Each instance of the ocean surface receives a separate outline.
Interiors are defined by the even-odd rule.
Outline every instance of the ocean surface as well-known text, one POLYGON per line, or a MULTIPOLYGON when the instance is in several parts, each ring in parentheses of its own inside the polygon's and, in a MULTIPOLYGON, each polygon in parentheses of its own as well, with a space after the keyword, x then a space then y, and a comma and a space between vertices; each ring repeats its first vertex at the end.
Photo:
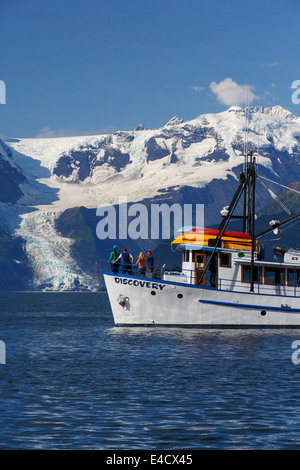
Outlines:
POLYGON ((165 450, 188 449, 235 450, 250 449, 300 449, 300 364, 292 360, 295 342, 300 340, 300 330, 256 329, 236 330, 172 328, 115 328, 106 292, 93 293, 0 293, 0 339, 6 345, 6 364, 0 364, 0 449, 62 450, 127 449, 165 450))

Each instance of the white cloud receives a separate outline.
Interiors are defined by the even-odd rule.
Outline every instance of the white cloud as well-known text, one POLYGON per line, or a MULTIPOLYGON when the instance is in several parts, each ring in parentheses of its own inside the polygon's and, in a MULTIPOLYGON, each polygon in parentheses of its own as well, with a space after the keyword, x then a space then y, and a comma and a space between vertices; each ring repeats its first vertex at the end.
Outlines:
POLYGON ((249 85, 240 85, 232 80, 231 78, 227 78, 219 83, 213 82, 210 83, 210 87, 211 91, 215 94, 219 102, 227 106, 238 106, 247 104, 258 98, 253 91, 253 86, 249 85))
POLYGON ((120 129, 116 129, 118 128, 108 126, 106 127, 93 130, 88 130, 70 129, 66 130, 61 128, 57 130, 53 130, 48 126, 44 126, 39 132, 36 136, 36 138, 48 138, 63 137, 84 136, 95 135, 106 134, 116 132, 120 129))
POLYGON ((268 62, 270 63, 265 63, 260 66, 262 67, 272 67, 277 66, 281 64, 280 62, 268 62))
POLYGON ((36 137, 39 138, 45 138, 60 137, 64 137, 68 135, 66 134, 70 135, 68 132, 63 129, 55 130, 52 129, 48 126, 44 126, 39 132, 36 137))
POLYGON ((206 88, 199 86, 191 86, 190 88, 195 91, 198 92, 202 91, 206 88))

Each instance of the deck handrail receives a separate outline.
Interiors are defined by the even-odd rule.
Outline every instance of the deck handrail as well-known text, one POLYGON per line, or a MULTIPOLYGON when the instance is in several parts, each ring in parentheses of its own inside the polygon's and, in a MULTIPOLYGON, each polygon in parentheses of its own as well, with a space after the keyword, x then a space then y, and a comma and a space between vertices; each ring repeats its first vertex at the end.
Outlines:
MULTIPOLYGON (((146 267, 146 271, 143 277, 167 280, 168 276, 178 276, 175 282, 180 282, 180 278, 181 276, 185 278, 184 284, 190 284, 195 285, 197 277, 194 270, 186 268, 174 267, 162 266, 146 267)), ((289 283, 286 277, 284 284, 271 284, 260 281, 260 276, 258 276, 258 282, 254 283, 256 293, 270 293, 282 296, 286 295, 296 297, 300 296, 300 287, 297 283, 297 278, 296 267, 294 270, 294 283, 289 283)), ((235 279, 221 278, 208 271, 205 282, 202 286, 216 290, 228 290, 232 291, 237 290, 247 291, 247 286, 250 286, 250 281, 244 281, 235 279)), ((122 273, 122 265, 118 264, 118 270, 115 264, 111 264, 111 270, 116 274, 122 273)), ((128 275, 138 276, 138 266, 134 265, 131 265, 131 273, 125 273, 128 275)))

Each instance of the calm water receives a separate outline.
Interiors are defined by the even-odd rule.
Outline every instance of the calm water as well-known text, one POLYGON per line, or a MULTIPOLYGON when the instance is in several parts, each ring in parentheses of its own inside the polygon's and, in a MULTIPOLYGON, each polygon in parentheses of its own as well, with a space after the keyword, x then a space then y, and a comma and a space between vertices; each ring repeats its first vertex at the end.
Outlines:
POLYGON ((106 293, 70 293, 66 294, 26 293, 0 294, 0 339, 6 343, 6 364, 0 365, 0 417, 0 449, 230 449, 300 449, 300 366, 292 363, 292 342, 300 339, 300 330, 216 330, 148 328, 114 328, 106 293))

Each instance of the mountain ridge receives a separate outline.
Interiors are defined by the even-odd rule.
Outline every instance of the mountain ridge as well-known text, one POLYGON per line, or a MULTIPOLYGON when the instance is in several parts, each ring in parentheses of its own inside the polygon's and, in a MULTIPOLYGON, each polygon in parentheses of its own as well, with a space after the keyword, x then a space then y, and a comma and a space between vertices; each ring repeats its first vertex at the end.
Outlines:
MULTIPOLYGON (((29 139, 11 138, 0 142, 0 183, 3 160, 14 185, 11 191, 9 201, 1 201, 0 187, 0 227, 11 236, 24 240, 24 253, 33 272, 32 286, 36 289, 62 290, 67 289, 97 289, 102 281, 102 270, 106 268, 105 253, 111 249, 112 242, 96 240, 96 207, 114 205, 117 210, 121 198, 127 197, 128 204, 142 203, 148 210, 152 204, 205 204, 205 226, 213 225, 220 217, 220 210, 229 203, 238 184, 239 174, 243 169, 245 149, 253 150, 257 157, 259 175, 286 185, 300 180, 300 118, 281 107, 244 109, 234 106, 220 113, 200 115, 190 121, 174 116, 161 128, 151 129, 142 124, 132 131, 122 131, 96 136, 89 136, 29 139)), ((258 186, 257 210, 262 209, 272 198, 270 190, 277 194, 282 191, 274 184, 267 181, 267 187, 258 186)), ((149 249, 149 244, 138 242, 136 249, 149 249)), ((130 249, 135 250, 135 244, 129 241, 130 249)))

